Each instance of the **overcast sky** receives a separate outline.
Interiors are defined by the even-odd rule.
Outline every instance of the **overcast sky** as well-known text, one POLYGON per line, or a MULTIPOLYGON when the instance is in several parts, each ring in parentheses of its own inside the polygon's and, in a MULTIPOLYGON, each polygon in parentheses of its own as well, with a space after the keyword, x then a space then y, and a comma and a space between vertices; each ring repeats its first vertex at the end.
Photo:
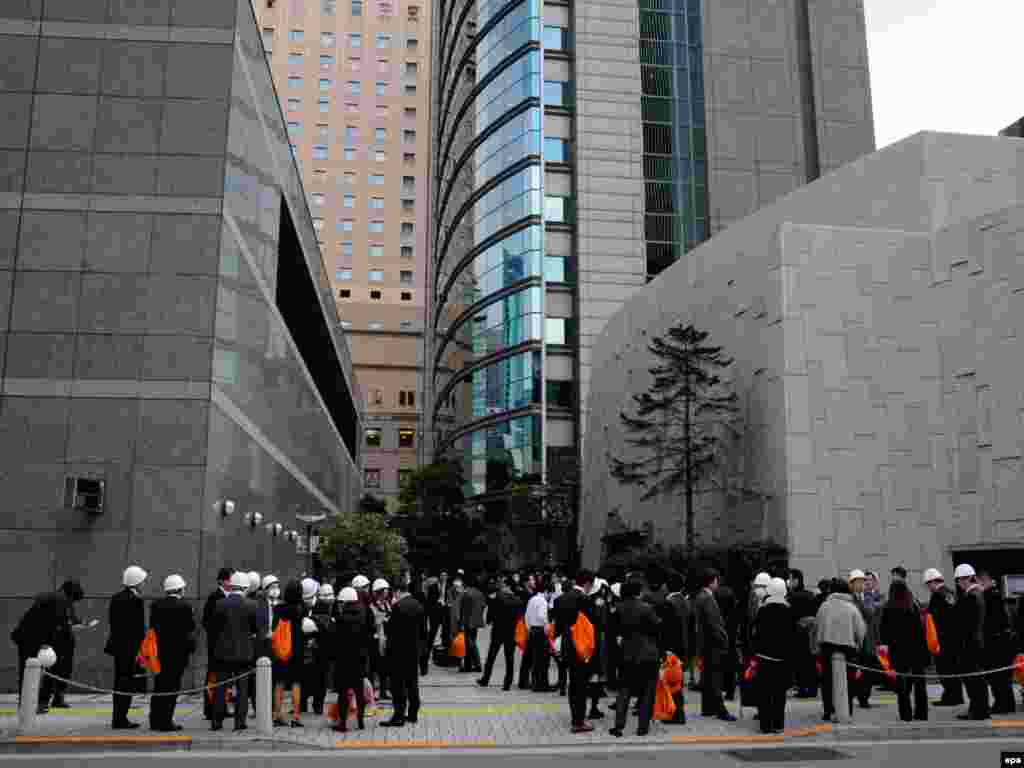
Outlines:
POLYGON ((879 149, 921 130, 994 135, 1024 115, 1024 89, 1019 88, 1024 68, 1024 0, 865 0, 871 83, 877 145, 879 149))

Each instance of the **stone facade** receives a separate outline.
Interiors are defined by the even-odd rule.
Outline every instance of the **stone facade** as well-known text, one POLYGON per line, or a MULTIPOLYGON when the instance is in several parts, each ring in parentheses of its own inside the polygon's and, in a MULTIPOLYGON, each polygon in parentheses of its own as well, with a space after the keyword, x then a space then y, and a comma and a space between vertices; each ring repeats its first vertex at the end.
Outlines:
POLYGON ((744 437, 731 456, 728 489, 704 504, 696 523, 705 543, 773 538, 789 546, 791 564, 804 570, 809 583, 859 566, 883 571, 902 563, 916 586, 925 567, 952 568, 955 552, 1018 546, 1024 524, 1020 510, 1024 399, 1020 382, 1020 326, 1024 321, 1024 306, 1018 303, 1024 264, 1024 141, 924 133, 847 165, 730 227, 661 275, 611 319, 595 349, 586 446, 581 535, 586 565, 599 562, 606 517, 614 510, 634 526, 653 519, 659 542, 682 544, 681 500, 640 501, 638 492, 608 478, 607 454, 622 455, 623 441, 618 415, 631 396, 649 385, 647 341, 678 320, 694 322, 735 358, 733 378, 745 418, 744 437))

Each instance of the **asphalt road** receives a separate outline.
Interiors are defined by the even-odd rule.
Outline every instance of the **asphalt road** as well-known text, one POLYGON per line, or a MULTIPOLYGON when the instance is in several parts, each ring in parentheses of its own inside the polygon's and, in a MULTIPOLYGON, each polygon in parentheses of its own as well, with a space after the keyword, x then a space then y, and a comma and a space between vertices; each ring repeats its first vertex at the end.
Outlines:
POLYGON ((677 746, 638 747, 527 748, 462 751, 393 750, 274 753, 253 752, 239 753, 150 753, 145 756, 113 753, 100 754, 4 755, 4 765, 32 764, 33 768, 65 768, 72 764, 86 768, 137 768, 141 757, 147 764, 167 768, 197 763, 214 768, 239 768, 257 766, 270 768, 335 768, 340 764, 366 765, 372 759, 374 768, 519 768, 583 768, 582 762, 625 768, 739 768, 746 766, 834 766, 838 768, 872 768, 879 766, 898 768, 1001 768, 1001 751, 1024 750, 1024 738, 969 740, 946 739, 926 741, 848 742, 723 746, 718 748, 677 746))

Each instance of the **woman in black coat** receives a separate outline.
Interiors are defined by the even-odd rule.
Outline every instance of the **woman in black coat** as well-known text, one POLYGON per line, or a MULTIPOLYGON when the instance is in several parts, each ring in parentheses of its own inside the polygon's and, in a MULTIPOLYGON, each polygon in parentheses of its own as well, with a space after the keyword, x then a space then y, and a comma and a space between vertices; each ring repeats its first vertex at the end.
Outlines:
POLYGON ((306 613, 302 600, 302 587, 298 581, 292 580, 286 586, 283 593, 283 603, 274 607, 273 625, 272 629, 276 630, 282 619, 291 623, 292 655, 288 661, 281 661, 275 658, 273 665, 273 676, 275 683, 274 726, 285 726, 283 703, 285 689, 290 687, 293 707, 291 727, 303 727, 300 719, 301 687, 305 650, 304 636, 302 630, 302 620, 306 613))
POLYGON ((781 578, 772 578, 767 588, 767 595, 754 620, 751 636, 757 660, 756 687, 759 704, 759 724, 762 733, 782 733, 784 729, 786 695, 792 680, 792 663, 797 641, 796 626, 793 612, 786 599, 786 584, 781 578))
POLYGON ((360 730, 364 729, 364 717, 366 704, 364 684, 369 662, 372 637, 367 631, 366 608, 359 602, 357 592, 348 586, 339 592, 340 609, 336 618, 333 642, 334 662, 334 687, 338 694, 339 722, 333 729, 342 732, 347 732, 348 702, 348 690, 353 691, 357 706, 357 723, 360 730))
POLYGON ((893 582, 890 592, 890 598, 883 607, 880 628, 881 643, 889 646, 890 661, 896 672, 920 675, 914 678, 898 677, 896 683, 900 718, 904 721, 928 719, 927 710, 928 705, 926 684, 923 675, 930 662, 930 658, 922 619, 908 586, 903 582, 893 582), (913 689, 914 700, 913 713, 911 707, 911 689, 913 689))

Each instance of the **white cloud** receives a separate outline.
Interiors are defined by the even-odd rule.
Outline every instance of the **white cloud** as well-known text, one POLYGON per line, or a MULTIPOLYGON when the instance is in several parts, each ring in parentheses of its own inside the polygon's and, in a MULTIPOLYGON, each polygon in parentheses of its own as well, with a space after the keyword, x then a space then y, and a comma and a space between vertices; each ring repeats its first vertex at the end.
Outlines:
POLYGON ((1024 42, 1024 4, 1018 0, 865 0, 871 82, 877 144, 880 148, 921 130, 930 130, 993 135, 1024 115, 1024 95, 1017 86, 1021 69, 1019 51, 1024 42))

